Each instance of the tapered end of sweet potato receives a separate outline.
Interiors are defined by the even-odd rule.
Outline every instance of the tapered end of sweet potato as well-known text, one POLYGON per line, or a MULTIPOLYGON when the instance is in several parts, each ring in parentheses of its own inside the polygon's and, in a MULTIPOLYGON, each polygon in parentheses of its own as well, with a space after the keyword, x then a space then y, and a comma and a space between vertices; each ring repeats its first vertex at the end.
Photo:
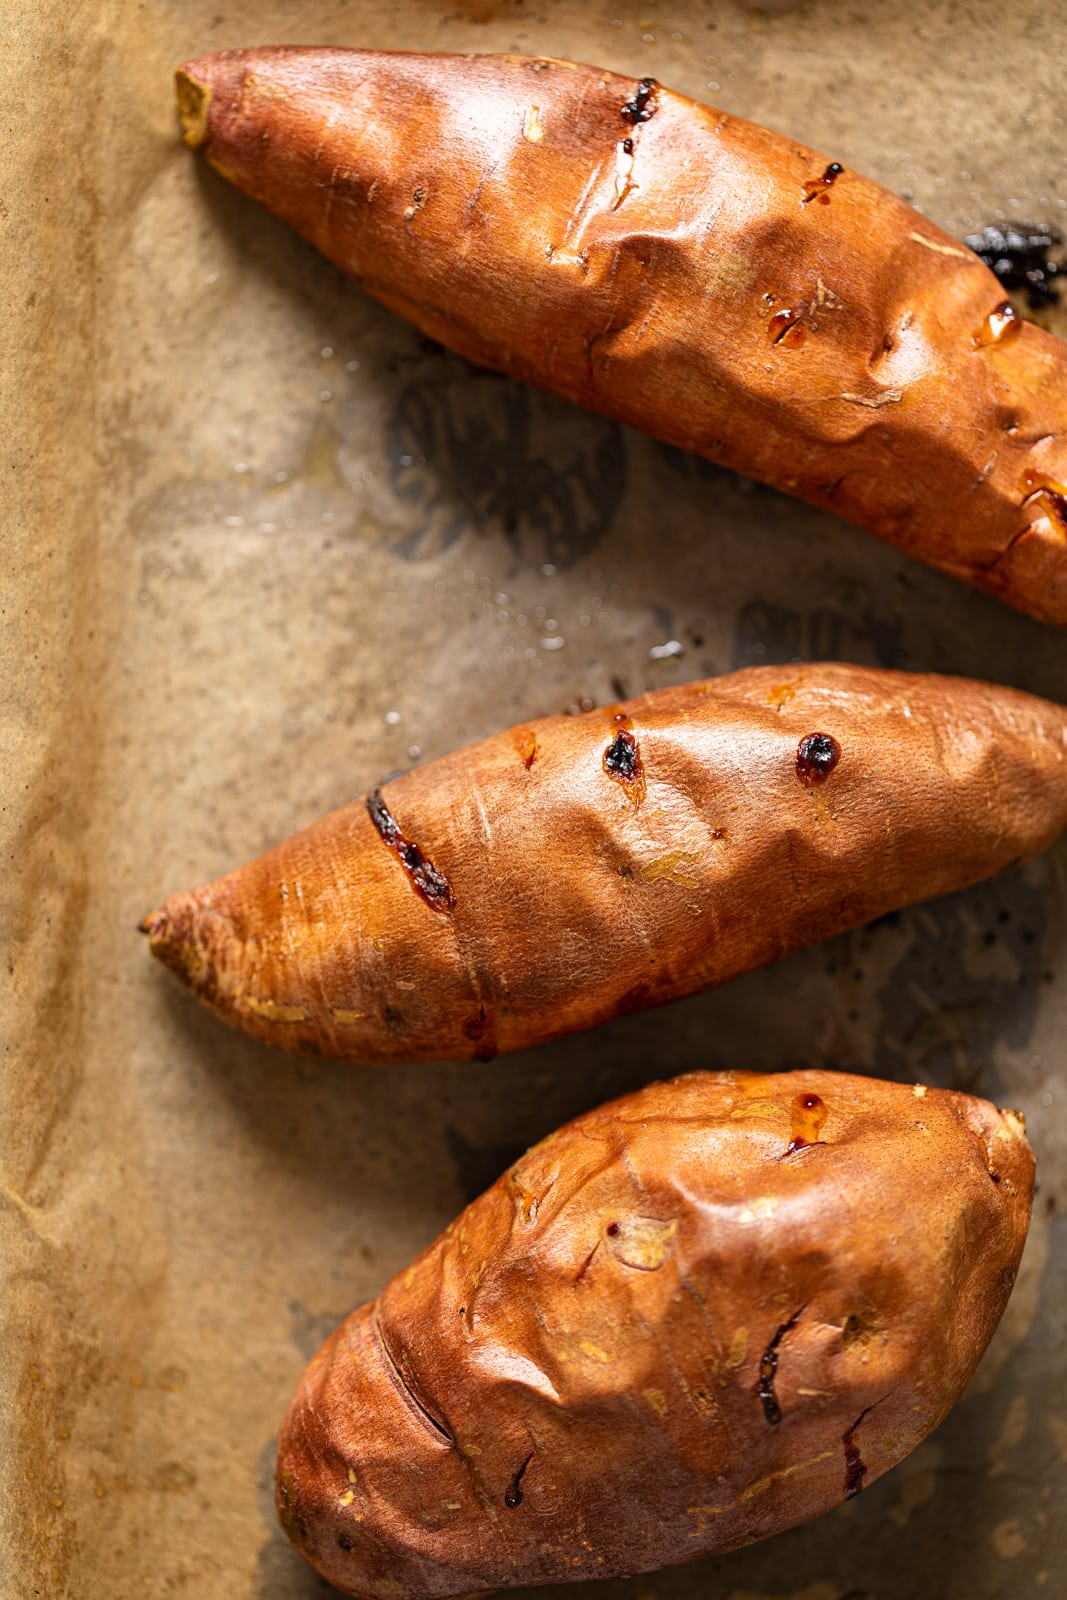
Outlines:
MULTIPOLYGON (((230 49, 185 61, 174 73, 178 114, 184 144, 197 150, 223 177, 321 245, 316 230, 323 201, 317 166, 323 151, 320 135, 334 105, 329 96, 339 94, 344 102, 356 102, 366 66, 366 53, 293 47, 230 49), (325 87, 316 87, 325 72, 325 87)), ((377 165, 372 176, 382 176, 377 165)))
POLYGON ((214 894, 218 886, 209 885, 205 889, 176 893, 143 919, 139 929, 148 936, 150 953, 170 969, 189 990, 225 1020, 236 1022, 234 1012, 242 993, 241 966, 244 947, 222 894, 214 894))
POLYGON ((196 63, 190 63, 175 72, 175 82, 179 118, 184 142, 193 149, 203 144, 207 136, 211 95, 210 85, 200 81, 196 74, 196 63))
POLYGON ((147 915, 138 926, 148 936, 150 952, 197 993, 203 993, 208 980, 208 962, 204 942, 200 936, 200 918, 198 904, 193 894, 184 893, 171 896, 161 907, 147 915))
POLYGON ((232 875, 189 892, 177 892, 142 920, 138 929, 148 937, 150 953, 172 972, 188 990, 222 1020, 270 1043, 322 1053, 316 1039, 302 1028, 309 1016, 307 1006, 263 992, 264 949, 253 921, 241 907, 232 875))

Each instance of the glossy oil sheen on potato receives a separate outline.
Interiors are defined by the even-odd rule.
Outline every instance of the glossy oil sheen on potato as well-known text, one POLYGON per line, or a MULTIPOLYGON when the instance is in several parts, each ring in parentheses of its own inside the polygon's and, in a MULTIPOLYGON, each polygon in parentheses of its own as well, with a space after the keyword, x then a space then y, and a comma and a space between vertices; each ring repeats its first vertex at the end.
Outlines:
POLYGON ((584 715, 534 721, 400 776, 323 819, 227 878, 170 898, 144 922, 153 952, 226 1020, 272 1043, 355 1061, 487 1058, 697 991, 910 903, 972 883, 1044 848, 1067 822, 1067 711, 1018 691, 962 680, 836 665, 762 668, 662 691, 584 715))
POLYGON ((995 277, 976 256, 887 191, 851 170, 847 152, 819 152, 646 81, 545 58, 456 56, 282 48, 223 52, 188 63, 177 75, 184 133, 229 180, 284 218, 366 289, 438 341, 473 360, 542 386, 824 507, 1043 619, 1067 623, 1067 347, 1015 315, 995 277))
POLYGON ((641 1572, 749 1543, 816 1515, 853 1496, 903 1457, 938 1423, 965 1386, 1008 1300, 1027 1230, 1034 1167, 1020 1117, 963 1094, 815 1071, 776 1075, 696 1074, 652 1086, 581 1117, 529 1152, 372 1303, 355 1312, 320 1349, 304 1375, 280 1435, 277 1485, 282 1526, 317 1568, 346 1592, 379 1600, 431 1600, 483 1590, 641 1572))

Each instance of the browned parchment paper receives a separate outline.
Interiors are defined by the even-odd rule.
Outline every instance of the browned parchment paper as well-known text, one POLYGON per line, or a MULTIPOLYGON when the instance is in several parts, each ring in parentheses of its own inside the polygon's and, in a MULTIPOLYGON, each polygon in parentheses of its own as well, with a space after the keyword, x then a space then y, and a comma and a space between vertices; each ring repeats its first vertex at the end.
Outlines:
POLYGON ((379 1287, 521 1148, 578 1110, 641 1082, 689 1068, 818 1064, 963 1087, 1026 1110, 1042 1184, 1024 1269, 1003 1328, 963 1404, 910 1461, 826 1520, 722 1560, 606 1588, 605 1597, 845 1600, 1057 1594, 1067 1583, 1067 1362, 1063 1276, 1067 1247, 1067 847, 976 891, 889 920, 702 998, 491 1065, 360 1072, 274 1054, 218 1026, 149 963, 135 922, 166 891, 214 876, 394 770, 515 721, 753 662, 827 657, 989 676, 1067 700, 1065 640, 826 517, 442 354, 380 309, 178 145, 169 78, 184 57, 235 44, 290 42, 561 53, 644 74, 804 138, 891 186, 956 235, 1003 215, 1067 223, 1063 9, 1042 2, 697 0, 394 0, 211 0, 7 0, 0 16, 0 224, 3 372, 0 994, 3 1064, 0 1594, 104 1600, 302 1600, 325 1591, 275 1531, 269 1488, 274 1430, 305 1358, 336 1319, 379 1287), (670 639, 686 653, 651 658, 670 639))

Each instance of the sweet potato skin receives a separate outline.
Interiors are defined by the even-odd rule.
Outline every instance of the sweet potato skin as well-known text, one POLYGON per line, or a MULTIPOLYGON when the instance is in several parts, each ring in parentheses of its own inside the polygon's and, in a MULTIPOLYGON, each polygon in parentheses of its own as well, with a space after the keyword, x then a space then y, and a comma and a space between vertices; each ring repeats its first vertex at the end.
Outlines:
POLYGON ((583 1116, 529 1152, 372 1303, 354 1312, 313 1357, 280 1433, 277 1483, 280 1518, 290 1538, 330 1581, 356 1596, 427 1600, 490 1589, 642 1572, 749 1543, 823 1512, 858 1492, 911 1451, 957 1400, 998 1322, 1014 1280, 1028 1225, 1034 1165, 1019 1117, 962 1094, 817 1071, 775 1075, 695 1074, 645 1089, 583 1116))
POLYGON ((755 669, 647 695, 619 707, 532 722, 392 779, 373 798, 354 801, 213 885, 173 895, 144 922, 152 951, 226 1020, 271 1043, 356 1062, 488 1058, 698 991, 909 903, 967 885, 1043 849, 1067 822, 1067 711, 1020 692, 970 681, 826 664, 755 669))
POLYGON ((277 213, 385 304, 467 358, 539 385, 822 506, 1042 619, 1067 623, 1067 347, 1041 330, 1003 313, 1004 291, 978 258, 891 194, 831 157, 660 87, 556 60, 277 48, 227 52, 190 62, 177 74, 185 135, 232 182, 277 213))

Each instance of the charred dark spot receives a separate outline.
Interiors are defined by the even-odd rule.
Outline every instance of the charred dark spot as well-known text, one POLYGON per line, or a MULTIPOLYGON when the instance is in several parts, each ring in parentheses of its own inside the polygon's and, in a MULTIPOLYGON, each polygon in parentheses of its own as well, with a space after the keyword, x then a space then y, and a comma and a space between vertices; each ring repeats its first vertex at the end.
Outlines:
POLYGON ((504 1494, 504 1504, 510 1509, 516 1508, 522 1503, 523 1497, 521 1482, 532 1458, 532 1452, 521 1465, 504 1494))
POLYGON ((1010 1295, 1016 1279, 1016 1268, 1012 1266, 1006 1266, 998 1272, 997 1283, 998 1287, 1005 1296, 1010 1295))
POLYGON ((803 184, 803 204, 807 204, 817 198, 823 203, 829 203, 829 189, 844 171, 843 165, 835 161, 828 164, 821 176, 816 179, 809 180, 803 184))
POLYGON ((372 821, 384 842, 392 846, 401 836, 397 824, 381 798, 380 791, 374 791, 366 800, 367 809, 372 821))
POLYGON ((986 226, 979 233, 965 237, 964 242, 994 274, 1005 288, 1025 290, 1029 306, 1034 310, 1054 304, 1060 296, 1054 279, 1067 275, 1067 260, 1049 260, 1049 252, 1060 248, 1064 242, 1062 234, 1054 227, 1038 224, 1007 222, 986 226))
POLYGON ((484 1005, 480 1005, 477 1015, 464 1022, 462 1026, 462 1034, 474 1044, 474 1060, 487 1061, 494 1059, 497 1053, 497 1042, 495 1021, 487 1012, 484 1005))
POLYGON ((632 733, 621 729, 617 734, 605 753, 604 760, 605 768, 611 776, 626 781, 632 781, 638 771, 639 760, 636 742, 632 733))
POLYGON ((346 1552, 351 1552, 354 1548, 354 1541, 350 1535, 344 1532, 340 1532, 337 1537, 337 1544, 340 1549, 346 1552))
POLYGON ((791 1141, 785 1153, 787 1156, 822 1142, 819 1137, 828 1115, 828 1110, 820 1096, 812 1093, 798 1095, 794 1098, 791 1108, 792 1125, 791 1130, 791 1141))
POLYGON ((785 1335, 797 1324, 803 1308, 800 1308, 786 1323, 779 1326, 765 1350, 760 1362, 758 1378, 753 1392, 761 1402, 766 1421, 773 1425, 779 1424, 783 1416, 775 1394, 774 1384, 779 1361, 778 1348, 785 1335))
POLYGON ((366 798, 366 807, 371 820, 383 841, 393 852, 404 868, 415 891, 434 910, 441 913, 452 913, 455 903, 454 895, 446 878, 423 853, 420 848, 405 837, 395 819, 382 799, 380 790, 376 790, 366 798))
POLYGON ((617 1237, 621 1231, 621 1226, 616 1220, 607 1225, 606 1232, 609 1237, 617 1237))
POLYGON ((387 1031, 394 1036, 402 1035, 406 1029, 406 1022, 402 1013, 396 1008, 387 1002, 383 1007, 383 1018, 387 1031))
POLYGON ((292 1041, 292 1047, 297 1053, 321 1057, 324 1053, 324 1045, 321 1040, 307 1034, 297 1034, 292 1041))
POLYGON ((833 736, 820 732, 814 732, 804 737, 799 743, 796 759, 797 777, 810 786, 824 783, 841 759, 841 747, 833 736))
POLYGON ((653 78, 647 77, 640 80, 631 99, 621 107, 621 116, 633 125, 648 121, 655 112, 654 96, 657 85, 653 78))
POLYGON ((607 775, 622 786, 635 806, 639 805, 645 796, 645 777, 637 740, 628 727, 619 727, 604 753, 603 766, 607 775))
POLYGON ((627 136, 622 142, 622 148, 625 154, 629 155, 633 153, 634 147, 634 142, 632 137, 627 136))

